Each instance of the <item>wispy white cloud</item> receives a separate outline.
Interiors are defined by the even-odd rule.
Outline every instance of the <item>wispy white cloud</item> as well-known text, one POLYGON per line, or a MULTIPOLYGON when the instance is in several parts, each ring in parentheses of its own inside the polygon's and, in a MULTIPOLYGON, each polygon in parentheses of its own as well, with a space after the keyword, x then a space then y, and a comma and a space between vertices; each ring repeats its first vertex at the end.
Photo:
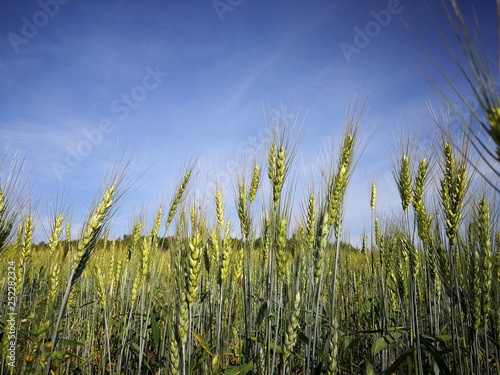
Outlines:
MULTIPOLYGON (((339 47, 341 41, 352 41, 355 27, 365 25, 379 5, 342 2, 311 2, 243 3, 221 22, 210 1, 179 3, 159 2, 69 2, 50 23, 18 53, 14 54, 5 37, 0 44, 0 74, 4 77, 0 85, 0 140, 30 154, 30 162, 35 164, 32 177, 42 184, 67 186, 71 200, 88 202, 98 188, 106 167, 105 161, 119 156, 125 147, 145 147, 148 160, 156 161, 151 168, 155 170, 136 197, 142 199, 160 196, 165 189, 170 189, 181 165, 192 155, 200 155, 200 164, 208 169, 226 168, 228 160, 238 159, 239 146, 250 137, 257 137, 265 123, 263 107, 274 107, 283 102, 306 113, 306 130, 301 148, 301 162, 306 170, 318 169, 318 155, 329 136, 335 142, 340 134, 346 110, 357 92, 362 100, 369 93, 365 126, 376 130, 359 163, 346 204, 350 232, 357 235, 368 224, 362 217, 366 214, 370 180, 386 185, 380 192, 390 192, 388 157, 399 126, 413 130, 415 123, 410 116, 425 114, 425 101, 434 97, 407 46, 418 48, 409 33, 405 34, 401 23, 395 19, 348 65, 339 47), (112 102, 131 92, 143 79, 146 67, 158 64, 170 74, 162 84, 135 107, 126 118, 119 120, 111 108, 112 102), (115 127, 60 182, 50 167, 54 161, 64 162, 69 149, 86 140, 84 132, 98 128, 100 120, 110 117, 115 127)), ((20 27, 20 17, 34 13, 34 8, 18 4, 1 16, 0 27, 3 34, 20 27)), ((404 19, 418 28, 422 20, 421 6, 406 0, 404 19)), ((436 38, 430 35, 429 43, 434 47, 436 38)), ((77 209, 86 207, 82 202, 77 209)))

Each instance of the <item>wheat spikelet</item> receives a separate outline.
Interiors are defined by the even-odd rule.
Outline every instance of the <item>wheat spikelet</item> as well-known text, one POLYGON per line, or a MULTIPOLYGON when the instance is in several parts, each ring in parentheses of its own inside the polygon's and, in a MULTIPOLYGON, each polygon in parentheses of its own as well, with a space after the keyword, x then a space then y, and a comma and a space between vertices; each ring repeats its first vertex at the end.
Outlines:
POLYGON ((354 146, 356 130, 354 128, 354 133, 346 132, 341 145, 340 152, 339 161, 336 174, 330 178, 332 179, 329 188, 329 208, 330 226, 334 228, 335 236, 338 239, 340 235, 343 202, 351 172, 351 168, 353 163, 354 151, 354 146))
POLYGON ((234 280, 241 281, 243 272, 244 249, 237 249, 235 252, 235 257, 236 257, 234 265, 234 280))
POLYGON ((329 226, 334 228, 336 237, 338 238, 338 231, 340 223, 342 208, 343 200, 345 192, 347 185, 347 170, 343 165, 334 178, 333 188, 331 193, 329 205, 329 215, 330 221, 329 226))
POLYGON ((287 229, 287 223, 286 219, 282 219, 280 222, 277 235, 277 261, 278 275, 278 279, 282 284, 285 280, 286 272, 286 254, 285 250, 287 229))
POLYGON ((66 249, 64 253, 64 258, 69 251, 70 253, 71 245, 71 226, 69 221, 67 221, 65 227, 66 239, 67 245, 66 249))
POLYGON ((315 202, 315 198, 314 193, 311 193, 308 200, 307 215, 306 241, 308 250, 310 250, 314 248, 315 237, 316 233, 316 217, 315 202))
POLYGON ((217 188, 215 193, 216 209, 216 214, 218 227, 221 228, 224 226, 224 217, 223 202, 221 189, 217 188))
MULTIPOLYGON (((110 276, 114 276, 114 280, 113 282, 117 289, 119 288, 122 274, 122 267, 123 261, 121 257, 119 257, 116 263, 116 268, 115 273, 110 276)), ((114 249, 115 245, 115 241, 112 242, 112 246, 114 249)))
POLYGON ((200 234, 197 228, 191 240, 190 238, 189 245, 189 259, 188 276, 187 291, 186 298, 188 303, 188 307, 191 308, 193 304, 193 302, 197 295, 198 290, 200 273, 201 269, 201 255, 202 249, 200 239, 200 234))
POLYGON ((127 259, 130 261, 132 257, 136 252, 136 250, 138 246, 141 234, 142 226, 142 221, 138 220, 134 226, 133 232, 132 235, 132 241, 129 245, 128 250, 128 255, 127 259))
POLYGON ((354 140, 355 142, 354 134, 348 131, 344 138, 341 148, 341 154, 339 166, 347 169, 347 170, 350 169, 351 164, 352 164, 354 148, 354 140))
POLYGON ((26 263, 28 262, 31 257, 32 253, 33 243, 33 235, 34 229, 33 224, 33 220, 31 216, 28 216, 25 229, 24 236, 23 251, 22 249, 23 254, 23 258, 26 263))
POLYGON ((443 146, 444 168, 444 176, 441 182, 441 201, 446 219, 447 235, 451 246, 456 245, 456 236, 458 232, 460 222, 462 218, 462 210, 465 196, 468 186, 468 182, 465 156, 458 166, 453 153, 451 143, 445 142, 443 146))
POLYGON ((375 243, 379 246, 381 246, 381 234, 380 225, 378 217, 376 217, 375 220, 374 225, 375 239, 375 243))
POLYGON ((211 369, 212 373, 217 373, 218 370, 220 365, 219 357, 221 356, 217 355, 214 355, 211 362, 211 369))
POLYGON ((193 206, 190 211, 191 228, 193 228, 197 227, 198 221, 198 214, 195 206, 193 206))
POLYGON ((165 225, 167 230, 172 220, 177 208, 181 201, 188 187, 191 177, 192 171, 190 168, 185 174, 181 182, 178 187, 175 195, 172 201, 165 225))
POLYGON ((17 263, 16 278, 16 283, 15 287, 16 295, 20 293, 24 283, 27 276, 27 264, 29 263, 32 251, 32 246, 33 230, 32 217, 28 216, 25 223, 19 227, 14 247, 15 253, 20 253, 19 259, 17 263))
POLYGON ((250 204, 255 200, 259 186, 260 182, 260 170, 257 164, 254 168, 250 187, 249 196, 249 200, 250 204))
POLYGON ((157 212, 157 214, 154 223, 151 235, 153 236, 151 237, 157 237, 161 223, 161 222, 163 215, 163 211, 161 207, 160 207, 157 212))
POLYGON ((268 177, 271 183, 272 185, 275 179, 276 167, 276 158, 277 146, 275 141, 274 139, 270 147, 268 155, 268 177))
POLYGON ((109 214, 109 212, 113 204, 113 199, 116 192, 116 188, 113 184, 104 194, 103 200, 101 202, 97 207, 96 212, 91 217, 88 223, 82 239, 79 241, 76 255, 73 261, 73 271, 70 282, 72 286, 82 274, 91 256, 95 250, 97 242, 103 230, 103 226, 109 214))
POLYGON ((299 327, 300 301, 301 302, 300 292, 297 291, 294 302, 293 307, 291 318, 285 334, 284 346, 283 355, 283 362, 286 364, 289 357, 295 345, 297 337, 297 331, 299 327))
POLYGON ((173 375, 177 375, 179 372, 179 350, 177 341, 173 332, 171 332, 170 347, 170 354, 169 358, 170 366, 170 373, 173 375))
POLYGON ((269 251, 270 247, 271 237, 270 239, 271 233, 271 226, 269 218, 266 215, 264 218, 264 243, 261 250, 261 253, 260 258, 261 264, 267 264, 269 251))
POLYGON ((330 337, 329 344, 328 360, 327 375, 333 375, 337 374, 338 368, 338 324, 337 319, 334 319, 332 323, 332 333, 330 337))
POLYGON ((283 186, 285 175, 285 166, 286 152, 284 147, 280 146, 277 156, 275 170, 275 174, 273 182, 272 180, 273 193, 273 197, 274 209, 276 209, 281 197, 281 193, 283 186))
POLYGON ((140 284, 142 279, 141 274, 137 273, 135 273, 132 284, 131 293, 130 306, 134 306, 134 305, 137 300, 138 296, 138 292, 140 284))
POLYGON ((218 234, 216 230, 212 230, 211 229, 209 238, 210 252, 210 260, 213 264, 218 263, 221 255, 220 253, 219 238, 218 234))
POLYGON ((51 266, 50 281, 50 288, 48 296, 47 307, 51 305, 55 300, 56 294, 57 293, 60 282, 59 276, 60 272, 60 268, 58 262, 53 262, 51 266))
POLYGON ((362 236, 362 240, 361 253, 362 253, 366 255, 368 253, 367 242, 367 236, 365 235, 362 236))
POLYGON ((178 305, 179 310, 178 315, 178 332, 180 341, 184 347, 186 345, 188 340, 189 326, 189 309, 188 305, 187 296, 184 291, 180 290, 180 301, 178 305))
POLYGON ((142 247, 142 264, 141 262, 142 268, 142 282, 146 282, 148 278, 149 274, 149 263, 151 251, 151 239, 147 237, 143 238, 141 249, 142 247))
POLYGON ((324 212, 323 215, 320 228, 319 235, 317 240, 318 242, 315 249, 314 277, 314 285, 317 286, 323 269, 324 255, 325 250, 327 245, 329 229, 330 229, 329 222, 329 217, 328 212, 324 212))
POLYGON ((238 215, 240 222, 242 234, 246 237, 250 236, 249 235, 250 229, 250 225, 248 213, 248 203, 246 194, 246 188, 244 182, 239 184, 238 207, 238 215))
POLYGON ((328 230, 332 227, 334 228, 335 236, 338 239, 340 235, 342 212, 344 198, 351 172, 351 167, 353 162, 355 134, 356 134, 356 129, 352 132, 352 124, 348 124, 349 127, 344 136, 339 152, 339 159, 336 173, 333 172, 333 167, 330 167, 330 171, 328 175, 326 203, 326 208, 329 217, 328 230))
POLYGON ((62 230, 63 215, 58 215, 54 220, 53 228, 52 231, 49 242, 49 248, 50 254, 54 254, 55 251, 59 243, 59 237, 62 230))
POLYGON ((377 184, 373 183, 371 185, 371 190, 370 207, 373 212, 375 210, 376 202, 376 185, 377 184))
POLYGON ((401 295, 401 290, 399 289, 399 285, 398 280, 393 270, 391 270, 388 275, 388 278, 391 282, 394 287, 390 288, 389 289, 389 297, 391 309, 389 310, 393 313, 397 312, 399 309, 398 302, 396 298, 396 291, 398 291, 401 295))
POLYGON ((225 283, 224 282, 227 278, 229 272, 230 256, 229 234, 230 232, 230 222, 229 220, 226 224, 226 229, 224 235, 224 237, 222 243, 222 259, 221 263, 220 272, 221 284, 225 283))
POLYGON ((424 191, 427 177, 428 163, 424 157, 419 164, 417 175, 415 179, 415 185, 413 191, 413 200, 412 202, 415 210, 416 216, 418 234, 425 248, 430 248, 430 231, 431 221, 427 213, 424 203, 424 191))
POLYGON ((111 257, 110 261, 109 266, 108 280, 107 281, 110 286, 109 289, 109 295, 112 299, 113 298, 114 292, 114 278, 115 276, 116 258, 115 243, 116 242, 112 241, 110 247, 111 257))
POLYGON ((153 226, 150 236, 151 250, 152 258, 155 262, 158 258, 158 249, 159 251, 158 235, 162 220, 163 216, 163 211, 161 207, 160 207, 157 212, 153 226))
POLYGON ((423 205, 424 192, 427 178, 428 164, 427 159, 423 158, 420 162, 415 180, 415 185, 413 189, 413 199, 412 204, 416 207, 423 205))
POLYGON ((406 212, 412 200, 412 180, 410 159, 407 154, 403 154, 400 161, 398 174, 397 185, 401 200, 403 211, 406 212))
POLYGON ((69 295, 67 302, 67 309, 69 309, 73 307, 73 304, 74 302, 77 289, 76 288, 72 288, 69 295))

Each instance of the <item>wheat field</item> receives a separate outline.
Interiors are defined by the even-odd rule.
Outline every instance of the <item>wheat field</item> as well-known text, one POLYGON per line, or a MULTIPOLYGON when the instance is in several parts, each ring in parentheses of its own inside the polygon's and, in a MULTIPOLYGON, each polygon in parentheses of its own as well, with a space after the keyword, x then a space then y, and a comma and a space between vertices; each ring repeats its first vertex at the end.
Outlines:
POLYGON ((298 140, 285 128, 275 127, 269 132, 265 162, 241 169, 234 191, 211 190, 209 207, 188 198, 193 184, 193 164, 183 170, 168 205, 158 208, 154 221, 137 220, 131 233, 121 239, 109 240, 110 222, 128 188, 123 171, 111 174, 99 200, 91 207, 80 238, 71 238, 71 224, 64 210, 53 215, 50 232, 44 243, 33 244, 33 233, 40 213, 28 208, 18 209, 18 178, 5 179, 0 194, 1 374, 428 374, 500 374, 500 232, 497 201, 484 181, 476 182, 474 171, 467 162, 467 140, 458 149, 452 139, 438 138, 428 155, 403 140, 393 158, 392 170, 400 201, 398 212, 379 214, 377 206, 377 185, 368 181, 372 225, 358 248, 350 245, 344 234, 345 195, 361 149, 363 107, 349 110, 337 148, 323 169, 322 185, 312 184, 307 197, 299 208, 301 222, 292 221, 294 209, 289 192, 298 140), (230 218, 224 210, 230 200, 235 202, 238 217, 230 218))

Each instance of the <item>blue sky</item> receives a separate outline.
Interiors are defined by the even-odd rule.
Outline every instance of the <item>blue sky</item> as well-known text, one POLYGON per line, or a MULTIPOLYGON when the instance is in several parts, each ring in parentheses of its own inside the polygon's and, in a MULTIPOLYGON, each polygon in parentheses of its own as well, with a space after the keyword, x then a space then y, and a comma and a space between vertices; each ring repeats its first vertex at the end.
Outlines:
MULTIPOLYGON (((438 99, 419 67, 418 61, 428 65, 428 61, 412 34, 402 23, 403 18, 459 85, 465 86, 450 61, 430 17, 431 12, 441 26, 446 26, 439 1, 428 1, 428 8, 419 0, 361 1, 318 1, 196 0, 185 2, 148 0, 144 1, 107 1, 47 0, 24 2, 9 0, 0 5, 0 142, 12 153, 18 151, 25 156, 25 175, 41 213, 39 227, 43 226, 58 200, 69 209, 76 230, 99 189, 106 170, 124 154, 137 150, 132 178, 147 168, 116 218, 113 231, 117 235, 129 233, 141 210, 154 212, 161 203, 167 203, 183 166, 194 157, 198 157, 197 178, 192 193, 210 207, 215 168, 231 177, 236 177, 235 161, 261 141, 266 121, 283 106, 297 113, 304 129, 296 161, 297 203, 307 194, 307 181, 322 159, 321 154, 330 141, 337 146, 347 108, 356 94, 363 100, 368 97, 364 128, 374 130, 354 174, 347 198, 345 228, 354 243, 370 227, 369 194, 371 181, 377 181, 382 208, 399 207, 390 178, 390 156, 400 130, 412 131, 418 126, 429 127, 427 101, 439 106, 438 99), (355 40, 357 29, 372 35, 362 40, 355 40)), ((496 33, 495 1, 481 1, 474 4, 485 37, 496 33)), ((231 211, 233 188, 229 183, 226 189, 227 209, 231 211)), ((470 2, 463 1, 464 9, 470 9, 470 2)))

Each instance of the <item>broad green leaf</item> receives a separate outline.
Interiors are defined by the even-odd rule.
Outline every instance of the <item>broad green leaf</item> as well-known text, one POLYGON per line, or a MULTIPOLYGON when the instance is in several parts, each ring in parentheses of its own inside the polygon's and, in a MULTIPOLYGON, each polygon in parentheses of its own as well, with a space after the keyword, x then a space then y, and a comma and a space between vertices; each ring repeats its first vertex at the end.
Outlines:
POLYGON ((431 355, 435 362, 434 365, 438 367, 440 372, 446 375, 451 375, 451 373, 442 355, 442 354, 446 354, 447 351, 439 351, 431 344, 427 338, 421 335, 421 345, 422 349, 431 355))
POLYGON ((375 341, 372 347, 372 355, 373 357, 383 350, 387 348, 388 345, 393 343, 395 342, 401 337, 402 333, 401 331, 396 331, 391 333, 390 333, 379 338, 375 341))
POLYGON ((245 375, 253 369, 253 361, 249 362, 250 363, 239 365, 241 366, 233 367, 230 368, 223 374, 228 375, 245 375))

